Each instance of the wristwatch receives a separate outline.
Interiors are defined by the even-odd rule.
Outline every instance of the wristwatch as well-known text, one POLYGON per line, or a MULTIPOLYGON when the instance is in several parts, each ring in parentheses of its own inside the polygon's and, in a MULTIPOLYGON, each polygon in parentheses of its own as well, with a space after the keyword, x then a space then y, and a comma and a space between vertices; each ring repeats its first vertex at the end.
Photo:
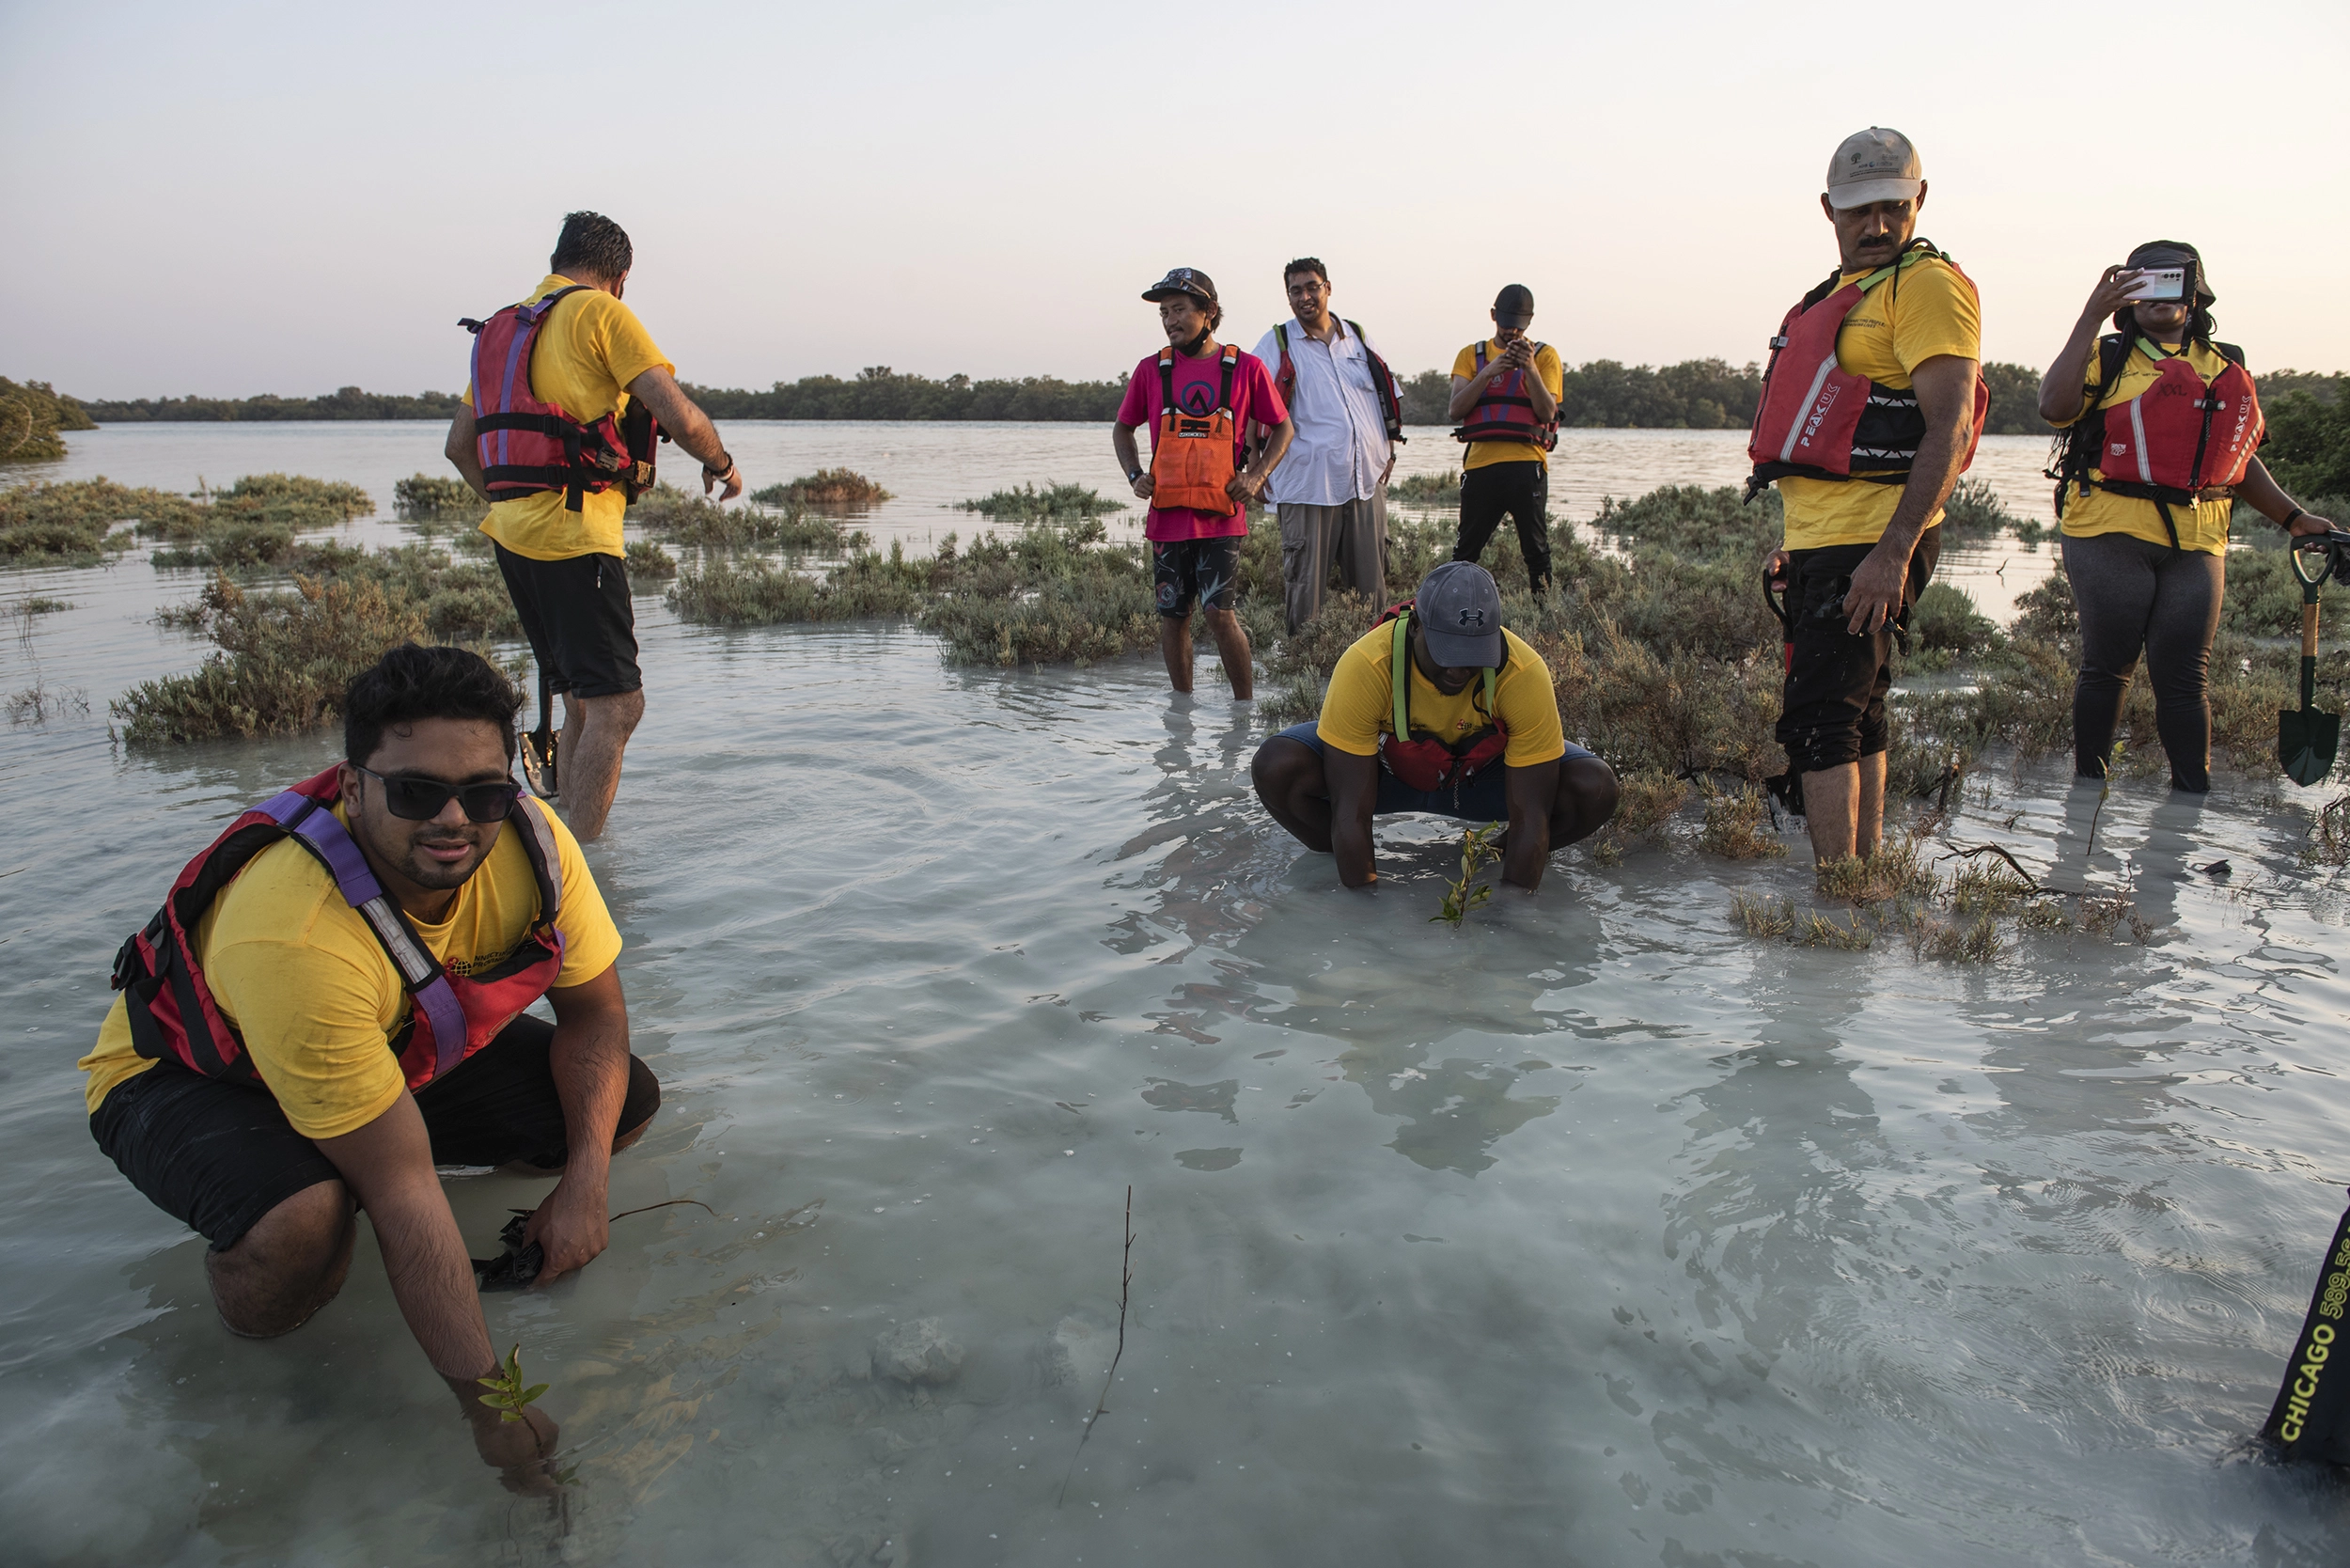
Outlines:
POLYGON ((1130 484, 1138 481, 1145 471, 1141 468, 1137 467, 1128 471, 1127 476, 1130 484))

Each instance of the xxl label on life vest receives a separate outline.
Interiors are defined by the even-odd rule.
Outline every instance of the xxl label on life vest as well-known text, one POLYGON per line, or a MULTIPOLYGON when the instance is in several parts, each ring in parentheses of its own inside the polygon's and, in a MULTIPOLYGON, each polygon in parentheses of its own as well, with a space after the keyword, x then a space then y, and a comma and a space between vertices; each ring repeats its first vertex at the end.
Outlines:
POLYGON ((2208 384, 2183 355, 2161 358, 2155 381, 2136 398, 2102 408, 2105 441, 2095 464, 2107 480, 2187 492, 2237 485, 2244 478, 2263 434, 2264 423, 2252 377, 2239 365, 2231 363, 2208 384))
POLYGON ((2345 1311, 2350 1311, 2350 1211, 2345 1212, 2333 1235, 2274 1406, 2261 1435, 2280 1446, 2286 1456, 2326 1459, 2338 1464, 2350 1464, 2350 1342, 2344 1336, 2345 1311))

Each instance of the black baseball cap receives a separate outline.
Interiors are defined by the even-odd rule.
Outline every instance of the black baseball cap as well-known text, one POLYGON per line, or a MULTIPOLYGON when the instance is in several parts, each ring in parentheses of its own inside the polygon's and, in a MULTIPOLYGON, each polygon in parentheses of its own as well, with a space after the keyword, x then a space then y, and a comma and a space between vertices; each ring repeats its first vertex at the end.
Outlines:
POLYGON ((1218 303, 1214 282, 1204 272, 1190 267, 1177 267, 1170 270, 1160 281, 1145 290, 1141 296, 1146 301, 1156 302, 1174 294, 1188 294, 1212 304, 1218 303))
POLYGON ((1512 284, 1503 288, 1496 296, 1494 306, 1498 325, 1522 329, 1530 322, 1534 312, 1534 300, 1530 290, 1523 285, 1512 284))

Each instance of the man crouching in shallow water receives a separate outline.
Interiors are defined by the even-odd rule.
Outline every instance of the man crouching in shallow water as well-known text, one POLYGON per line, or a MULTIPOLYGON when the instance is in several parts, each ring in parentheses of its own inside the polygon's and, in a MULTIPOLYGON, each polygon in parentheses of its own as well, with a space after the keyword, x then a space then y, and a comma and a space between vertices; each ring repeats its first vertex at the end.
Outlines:
POLYGON ((211 1241, 205 1268, 218 1312, 231 1332, 255 1339, 288 1334, 335 1298, 350 1270, 357 1208, 367 1209, 402 1316, 470 1424, 477 1450, 515 1489, 546 1490, 557 1429, 536 1405, 515 1423, 480 1403, 478 1379, 497 1371, 467 1253, 434 1165, 505 1165, 561 1179, 529 1219, 525 1240, 543 1250, 542 1281, 585 1266, 606 1247, 608 1158, 639 1137, 660 1102, 652 1073, 632 1055, 617 960, 622 942, 571 831, 511 778, 519 692, 473 652, 406 644, 352 681, 345 701, 345 761, 245 812, 178 877, 161 912, 117 957, 117 998, 82 1068, 94 1138, 142 1194, 211 1241), (543 995, 553 1025, 523 1012, 543 995))
POLYGON ((1256 792, 1275 820, 1311 850, 1335 854, 1341 882, 1350 888, 1375 886, 1372 819, 1398 812, 1429 812, 1474 823, 1509 822, 1502 848, 1502 878, 1531 895, 1539 886, 1551 851, 1590 836, 1610 821, 1619 791, 1613 771, 1595 755, 1564 740, 1550 672, 1530 646, 1502 626, 1499 595, 1491 574, 1472 562, 1449 562, 1429 572, 1415 596, 1348 649, 1333 672, 1319 721, 1292 726, 1264 742, 1251 766, 1256 792))

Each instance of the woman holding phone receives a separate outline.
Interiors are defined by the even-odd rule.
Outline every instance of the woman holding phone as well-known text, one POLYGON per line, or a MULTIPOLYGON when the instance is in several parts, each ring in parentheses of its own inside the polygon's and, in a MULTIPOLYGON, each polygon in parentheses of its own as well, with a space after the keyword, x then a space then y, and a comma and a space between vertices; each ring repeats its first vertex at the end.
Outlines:
POLYGON ((2142 649, 2154 691, 2157 729, 2177 790, 2209 790, 2208 661, 2220 617, 2231 510, 2237 499, 2297 535, 2326 532, 2331 522, 2307 512, 2279 487, 2254 452, 2264 437, 2257 394, 2239 348, 2212 340, 2214 292, 2194 246, 2176 242, 2150 242, 2102 274, 2070 337, 2044 378, 2038 403, 2043 416, 2064 432, 2054 464, 2063 561, 2079 614, 2081 655, 2074 709, 2077 776, 2103 779, 2124 698, 2142 649))

